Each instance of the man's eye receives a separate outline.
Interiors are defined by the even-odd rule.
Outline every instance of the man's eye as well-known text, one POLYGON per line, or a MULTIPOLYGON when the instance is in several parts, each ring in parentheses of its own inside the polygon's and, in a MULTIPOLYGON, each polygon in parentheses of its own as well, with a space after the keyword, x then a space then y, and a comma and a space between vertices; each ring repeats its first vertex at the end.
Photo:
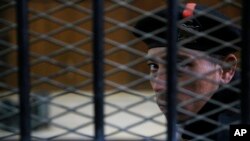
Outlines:
POLYGON ((188 67, 188 65, 186 64, 182 65, 180 65, 179 68, 181 70, 189 68, 188 67))
POLYGON ((154 63, 148 63, 148 64, 150 71, 156 71, 158 69, 158 65, 154 63))
POLYGON ((187 74, 187 71, 190 71, 190 68, 192 64, 190 63, 186 63, 188 64, 183 64, 178 67, 178 76, 182 76, 187 74))
POLYGON ((181 69, 187 69, 193 64, 189 63, 185 63, 187 64, 182 64, 178 67, 181 69))

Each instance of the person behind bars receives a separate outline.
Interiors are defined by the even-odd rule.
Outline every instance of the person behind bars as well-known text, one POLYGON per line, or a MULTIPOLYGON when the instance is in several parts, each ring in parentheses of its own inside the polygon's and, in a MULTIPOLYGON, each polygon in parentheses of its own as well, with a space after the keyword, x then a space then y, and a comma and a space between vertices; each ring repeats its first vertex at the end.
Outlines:
MULTIPOLYGON (((237 64, 238 60, 235 54, 239 49, 241 44, 240 37, 240 30, 234 25, 230 21, 226 16, 213 9, 202 6, 195 3, 187 3, 184 7, 179 6, 178 18, 179 18, 177 43, 178 45, 177 61, 178 76, 177 111, 177 122, 182 127, 181 136, 183 140, 192 140, 194 139, 202 141, 208 139, 215 141, 229 141, 229 125, 235 123, 239 122, 239 115, 240 111, 239 106, 239 74, 237 70, 237 64), (197 139, 200 137, 205 137, 202 139, 197 139)), ((166 116, 168 112, 166 109, 167 104, 166 99, 167 93, 166 76, 167 72, 166 63, 168 43, 165 39, 168 39, 167 30, 167 10, 163 9, 145 17, 137 22, 134 28, 133 34, 144 42, 148 47, 148 64, 150 71, 151 78, 150 82, 153 90, 156 96, 156 101, 160 109, 166 116)))

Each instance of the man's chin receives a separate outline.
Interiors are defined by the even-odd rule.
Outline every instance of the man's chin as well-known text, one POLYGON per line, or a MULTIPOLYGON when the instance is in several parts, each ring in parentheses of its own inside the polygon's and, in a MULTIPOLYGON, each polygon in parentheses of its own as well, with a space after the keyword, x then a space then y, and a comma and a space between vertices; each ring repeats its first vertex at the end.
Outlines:
POLYGON ((178 116, 177 121, 178 124, 181 124, 189 120, 190 119, 192 119, 190 117, 186 115, 181 115, 183 116, 178 116))
MULTIPOLYGON (((191 117, 187 115, 181 114, 179 115, 177 115, 177 124, 181 124, 189 120, 190 118, 191 120, 191 117)), ((165 114, 166 119, 167 117, 167 115, 165 114)))

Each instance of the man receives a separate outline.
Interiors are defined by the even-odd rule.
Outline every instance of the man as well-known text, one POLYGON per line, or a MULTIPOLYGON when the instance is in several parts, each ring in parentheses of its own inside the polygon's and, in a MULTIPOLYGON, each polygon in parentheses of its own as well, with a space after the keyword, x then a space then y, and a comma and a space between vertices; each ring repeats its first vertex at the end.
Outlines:
MULTIPOLYGON (((194 3, 187 3, 184 8, 179 8, 179 15, 178 40, 178 51, 178 92, 177 96, 178 106, 177 121, 183 128, 182 133, 182 138, 186 140, 202 140, 229 141, 229 124, 237 123, 239 120, 239 89, 237 89, 239 80, 239 74, 236 70, 238 60, 235 53, 240 48, 240 30, 231 24, 224 24, 230 20, 219 12, 201 6, 194 3), (207 13, 203 13, 204 9, 207 13)), ((148 65, 150 70, 151 80, 151 85, 156 95, 156 101, 161 111, 167 116, 167 109, 166 111, 167 102, 165 101, 167 93, 166 83, 166 52, 168 45, 166 41, 167 35, 166 9, 157 12, 152 16, 147 16, 139 21, 135 26, 134 35, 144 41, 148 47, 148 65)))

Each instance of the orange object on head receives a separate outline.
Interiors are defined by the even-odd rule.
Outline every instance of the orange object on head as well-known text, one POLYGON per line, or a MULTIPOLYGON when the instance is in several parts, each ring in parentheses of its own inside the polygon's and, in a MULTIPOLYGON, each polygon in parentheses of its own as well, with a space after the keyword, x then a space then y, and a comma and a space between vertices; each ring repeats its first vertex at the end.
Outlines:
POLYGON ((193 15, 196 4, 197 3, 187 3, 185 7, 185 9, 184 9, 182 14, 183 18, 185 18, 189 17, 193 15))

